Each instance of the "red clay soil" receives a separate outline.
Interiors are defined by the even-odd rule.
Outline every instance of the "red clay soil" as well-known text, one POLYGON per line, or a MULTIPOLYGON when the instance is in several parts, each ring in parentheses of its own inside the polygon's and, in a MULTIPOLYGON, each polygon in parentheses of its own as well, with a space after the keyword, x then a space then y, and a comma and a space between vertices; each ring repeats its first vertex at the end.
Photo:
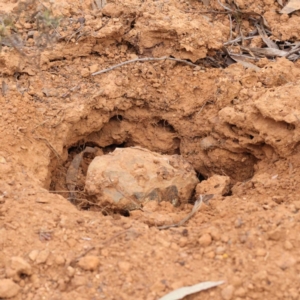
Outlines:
MULTIPOLYGON (((226 68, 197 67, 169 60, 131 63, 95 77, 90 74, 119 63, 140 57, 172 57, 194 63, 209 56, 213 57, 230 38, 230 20, 227 14, 203 13, 199 11, 225 10, 214 0, 206 7, 201 1, 151 0, 117 0, 100 9, 91 0, 73 1, 53 1, 53 14, 64 18, 58 32, 62 38, 41 51, 38 60, 30 32, 37 29, 24 18, 20 31, 27 37, 27 47, 20 51, 12 47, 4 46, 0 54, 2 83, 0 122, 0 298, 24 299, 157 299, 177 288, 205 281, 226 281, 222 286, 186 297, 185 299, 299 299, 300 245, 300 153, 300 63, 281 58, 272 61, 265 58, 256 63, 260 70, 246 69, 241 64, 232 64, 226 68), (182 227, 160 230, 155 226, 178 222, 192 210, 192 204, 186 203, 177 208, 166 202, 148 204, 143 211, 131 211, 129 217, 97 207, 97 203, 76 206, 69 202, 66 184, 66 172, 75 154, 83 150, 85 145, 101 147, 104 154, 118 147, 139 146, 162 154, 181 154, 196 170, 202 180, 217 174, 230 177, 230 192, 223 196, 218 194, 206 204, 182 227)), ((236 0, 225 3, 235 2, 240 9, 262 14, 268 22, 274 41, 300 41, 300 14, 280 15, 278 1, 262 0, 236 0)), ((2 0, 0 7, 1 12, 13 12, 17 4, 2 0)), ((78 178, 83 194, 86 169, 82 167, 78 178)), ((248 19, 243 19, 243 30, 248 33, 253 29, 248 19)), ((264 44, 258 37, 253 43, 264 44)), ((91 161, 91 157, 85 159, 86 165, 91 161)))

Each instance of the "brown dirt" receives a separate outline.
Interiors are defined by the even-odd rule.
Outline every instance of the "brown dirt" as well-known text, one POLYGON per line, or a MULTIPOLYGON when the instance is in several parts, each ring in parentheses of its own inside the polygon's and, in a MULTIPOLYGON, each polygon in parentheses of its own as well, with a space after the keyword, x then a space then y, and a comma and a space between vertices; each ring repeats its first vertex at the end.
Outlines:
MULTIPOLYGON (((209 9, 197 1, 127 0, 109 2, 102 12, 91 9, 91 1, 62 1, 54 7, 54 13, 76 19, 84 16, 86 22, 78 39, 78 35, 71 36, 81 24, 70 25, 61 34, 72 38, 68 41, 60 41, 41 53, 39 68, 30 58, 30 47, 26 57, 5 46, 0 55, 2 79, 5 85, 0 96, 0 279, 8 278, 7 265, 12 256, 23 257, 32 267, 31 273, 12 278, 22 289, 13 299, 156 299, 174 289, 204 281, 225 280, 225 285, 185 298, 193 299, 298 299, 300 291, 299 277, 300 183, 299 169, 300 121, 299 101, 300 65, 282 58, 275 61, 261 60, 259 73, 235 63, 227 68, 197 68, 170 61, 134 63, 94 77, 91 73, 133 58, 169 56, 196 61, 215 54, 229 38, 229 20, 226 14, 201 14, 196 11, 209 9), (106 154, 117 146, 140 146, 156 152, 182 155, 204 179, 218 174, 231 177, 231 193, 226 196, 216 196, 182 227, 159 231, 154 224, 178 222, 191 211, 192 205, 186 204, 176 209, 169 203, 150 205, 145 212, 135 211, 128 217, 91 205, 81 211, 69 202, 65 179, 67 168, 75 154, 83 150, 85 145, 101 147, 106 154), (78 262, 78 258, 87 254, 94 266, 89 270, 85 261, 78 262)), ((279 7, 276 1, 237 0, 238 7, 263 14, 269 24, 275 39, 300 41, 299 12, 289 17, 278 14, 279 7)), ((83 191, 86 168, 82 168, 78 181, 83 191)), ((1 2, 0 10, 12 10, 7 1, 1 2)), ((211 1, 211 9, 221 9, 216 1, 211 1)), ((244 20, 245 31, 250 23, 244 20)), ((86 165, 93 159, 85 157, 86 165)))

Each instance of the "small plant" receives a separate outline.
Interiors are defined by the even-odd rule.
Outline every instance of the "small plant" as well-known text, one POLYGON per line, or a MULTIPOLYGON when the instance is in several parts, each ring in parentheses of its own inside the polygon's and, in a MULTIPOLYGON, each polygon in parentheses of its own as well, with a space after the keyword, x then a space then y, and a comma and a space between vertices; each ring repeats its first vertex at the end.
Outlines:
POLYGON ((29 47, 36 47, 37 50, 42 50, 55 42, 58 37, 57 28, 59 25, 61 17, 54 17, 50 3, 48 8, 37 0, 26 0, 19 3, 15 9, 8 15, 0 15, 0 51, 2 50, 3 46, 12 47, 25 56, 24 48, 29 47))

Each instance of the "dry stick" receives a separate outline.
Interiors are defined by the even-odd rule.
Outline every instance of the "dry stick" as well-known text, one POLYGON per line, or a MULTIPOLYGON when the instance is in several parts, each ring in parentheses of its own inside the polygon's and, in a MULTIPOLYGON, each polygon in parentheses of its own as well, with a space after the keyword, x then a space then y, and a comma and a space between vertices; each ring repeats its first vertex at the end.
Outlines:
POLYGON ((300 46, 295 46, 297 47, 289 51, 285 57, 287 58, 291 55, 299 51, 300 51, 300 46))
POLYGON ((218 0, 219 5, 223 7, 225 9, 231 12, 233 12, 233 10, 224 5, 218 0))
POLYGON ((101 248, 108 245, 108 244, 116 238, 126 233, 130 232, 134 232, 134 230, 130 229, 128 229, 117 233, 107 240, 105 241, 101 244, 96 246, 92 246, 90 247, 86 250, 80 255, 73 259, 70 263, 71 266, 75 264, 83 257, 91 251, 97 248, 101 248))
POLYGON ((41 140, 44 141, 50 150, 54 153, 58 160, 59 160, 63 161, 61 157, 55 149, 47 139, 43 137, 33 137, 37 140, 41 140))
POLYGON ((206 105, 207 103, 206 101, 202 106, 198 113, 195 115, 199 115, 202 111, 206 105))
MULTIPOLYGON (((234 39, 235 40, 230 40, 222 44, 225 46, 238 42, 240 42, 242 39, 240 36, 234 39)), ((259 37, 259 35, 254 36, 244 37, 244 40, 247 40, 252 39, 256 37, 259 37)))
POLYGON ((197 65, 184 60, 173 58, 168 57, 164 56, 166 57, 154 58, 140 58, 126 61, 119 64, 113 66, 109 68, 92 73, 92 77, 93 76, 100 74, 105 73, 112 70, 122 66, 128 64, 136 62, 151 61, 171 60, 173 61, 185 63, 186 64, 195 67, 200 67, 197 65))
POLYGON ((230 35, 229 39, 231 42, 232 38, 232 27, 233 29, 232 23, 232 19, 230 14, 228 14, 229 19, 230 23, 230 35))
POLYGON ((161 230, 163 229, 167 229, 173 227, 179 227, 181 226, 191 218, 200 208, 203 202, 206 202, 214 196, 215 195, 209 194, 211 195, 200 195, 198 200, 195 203, 191 212, 183 219, 179 222, 174 224, 159 226, 160 227, 156 227, 161 230))

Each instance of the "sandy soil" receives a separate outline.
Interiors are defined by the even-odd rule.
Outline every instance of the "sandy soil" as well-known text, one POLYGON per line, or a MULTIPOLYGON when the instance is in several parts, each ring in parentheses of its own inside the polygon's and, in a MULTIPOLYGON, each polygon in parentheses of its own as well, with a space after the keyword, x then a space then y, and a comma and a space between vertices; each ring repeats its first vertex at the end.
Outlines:
MULTIPOLYGON (((189 296, 185 299, 299 299, 300 243, 299 155, 300 135, 300 63, 281 58, 273 61, 262 58, 257 64, 261 69, 257 72, 235 63, 225 68, 213 68, 207 63, 194 67, 172 61, 133 63, 103 74, 91 77, 91 73, 133 58, 170 56, 196 63, 216 54, 230 37, 230 22, 227 14, 198 13, 202 10, 222 10, 217 1, 212 1, 208 7, 195 0, 182 1, 122 0, 111 1, 100 11, 91 1, 57 1, 53 8, 54 14, 73 19, 59 29, 62 39, 44 49, 37 57, 34 46, 25 48, 26 55, 6 46, 0 54, 2 89, 0 96, 0 290, 10 279, 12 299, 158 299, 171 290, 204 281, 226 281, 220 287, 189 296), (192 205, 188 203, 176 208, 169 203, 149 205, 145 211, 132 211, 129 218, 92 204, 76 207, 67 200, 66 172, 75 154, 83 150, 86 145, 100 147, 106 153, 117 147, 140 146, 159 153, 182 155, 197 171, 201 180, 216 174, 229 176, 231 191, 224 196, 217 195, 182 227, 159 230, 154 224, 177 222, 191 211, 192 205)), ((237 0, 238 8, 263 14, 276 40, 300 41, 300 14, 279 15, 280 8, 276 1, 237 0)), ((0 10, 13 11, 16 3, 1 1, 0 10)), ((78 180, 78 190, 84 190, 85 171, 83 167, 78 180)), ((24 35, 35 28, 25 20, 24 35)), ((248 21, 243 19, 245 33, 252 30, 248 21)), ((87 166, 93 157, 86 157, 87 166)), ((34 41, 28 37, 28 45, 34 41)))

